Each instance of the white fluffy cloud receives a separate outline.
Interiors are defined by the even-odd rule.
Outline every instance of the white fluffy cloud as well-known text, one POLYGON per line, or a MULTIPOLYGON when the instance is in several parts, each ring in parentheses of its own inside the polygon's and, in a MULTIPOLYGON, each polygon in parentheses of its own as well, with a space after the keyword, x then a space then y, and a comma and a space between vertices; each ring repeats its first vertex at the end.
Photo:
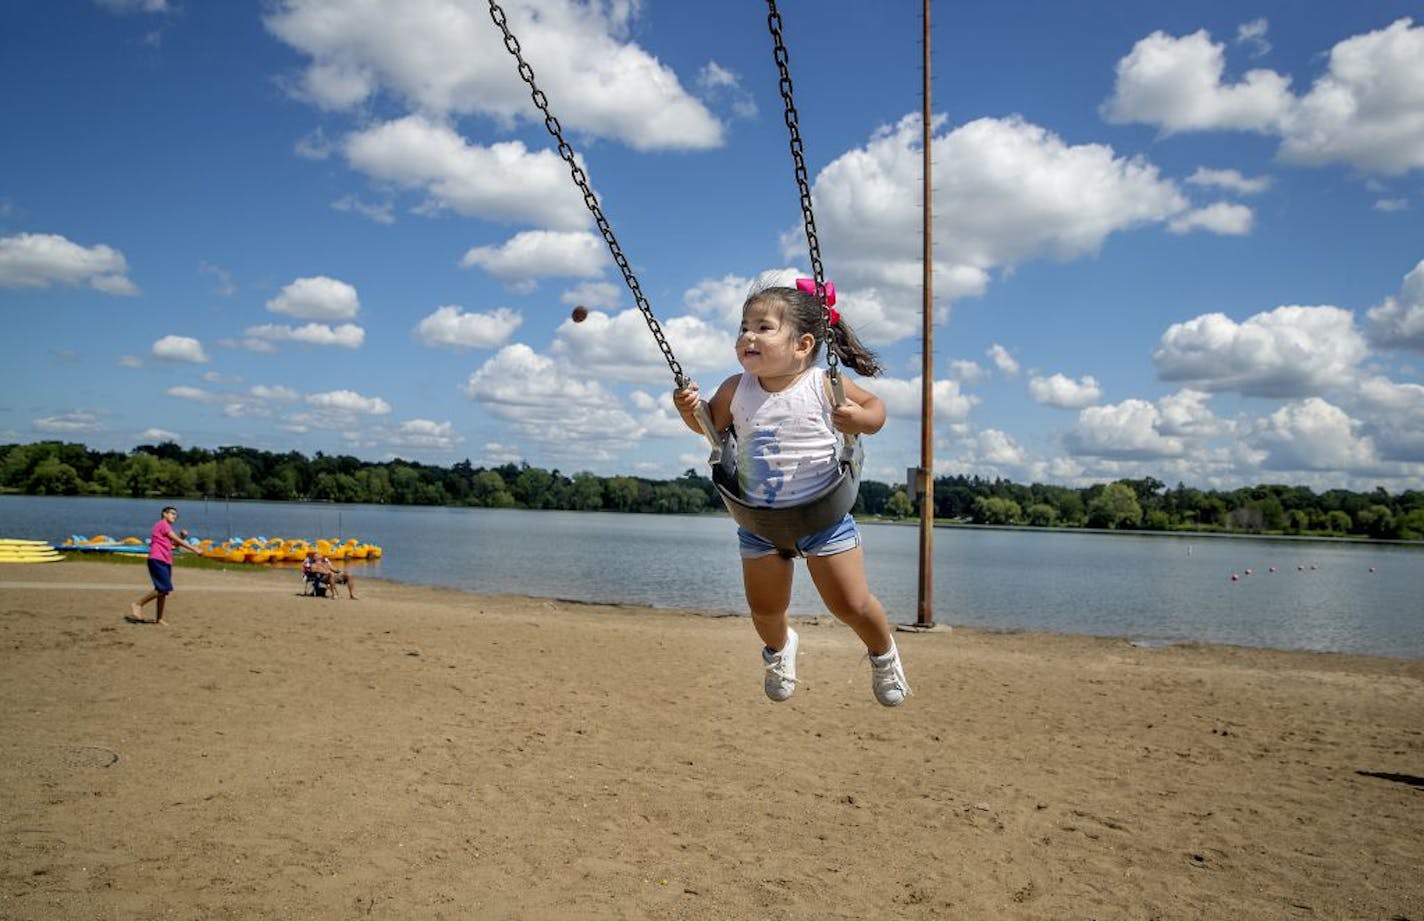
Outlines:
POLYGON ((178 385, 169 388, 165 391, 165 395, 179 399, 202 403, 209 403, 217 401, 221 397, 211 392, 200 388, 187 385, 178 385))
POLYGON ((1365 170, 1393 176, 1424 167, 1424 28, 1403 17, 1385 28, 1345 39, 1330 49, 1326 70, 1302 97, 1292 94, 1288 77, 1266 69, 1250 70, 1238 82, 1226 82, 1224 47, 1203 31, 1176 38, 1159 31, 1139 41, 1118 64, 1114 93, 1102 108, 1109 121, 1151 123, 1166 132, 1217 130, 1248 130, 1280 136, 1279 156, 1286 161, 1314 165, 1340 162, 1365 170))
POLYGON ((104 244, 88 247, 73 243, 61 235, 24 233, 0 238, 0 288, 43 288, 55 283, 69 285, 87 284, 97 290, 113 295, 137 295, 139 289, 126 277, 127 265, 122 253, 104 244))
POLYGON ((1247 72, 1239 83, 1224 84, 1224 45, 1213 42, 1204 29, 1183 37, 1174 37, 1158 31, 1138 41, 1129 54, 1117 63, 1114 94, 1103 107, 1103 115, 1112 122, 1140 122, 1157 125, 1167 132, 1228 128, 1265 131, 1279 126, 1290 106, 1289 79, 1269 70, 1258 69, 1247 72))
POLYGON ((490 348, 504 343, 522 323, 521 315, 509 308, 501 307, 487 313, 464 312, 457 306, 442 306, 419 322, 414 331, 416 339, 427 346, 462 348, 490 348))
POLYGON ((425 193, 420 210, 430 214, 446 209, 462 215, 509 223, 530 224, 562 230, 576 230, 589 225, 590 219, 581 195, 569 178, 569 168, 557 154, 548 150, 531 152, 520 141, 508 141, 485 146, 469 142, 448 125, 418 114, 368 127, 347 137, 342 147, 351 167, 377 180, 425 193))
POLYGON ((1031 458, 1026 450, 1019 445, 1008 433, 995 429, 986 429, 976 434, 974 441, 974 452, 981 462, 997 469, 1020 467, 1030 462, 1031 458))
POLYGON ((970 360, 958 359, 950 361, 949 365, 951 378, 967 383, 977 383, 985 379, 989 372, 976 362, 970 360))
POLYGON ((1405 348, 1424 353, 1424 260, 1421 260, 1404 278, 1398 296, 1387 297, 1384 302, 1367 311, 1367 334, 1371 342, 1377 346, 1389 348, 1405 348))
MULTIPOLYGON (((540 119, 501 35, 484 5, 448 0, 276 0, 263 18, 268 30, 311 60, 293 88, 297 94, 326 109, 355 110, 384 90, 412 110, 437 115, 487 115, 503 122, 540 119)), ((568 131, 618 139, 636 149, 699 149, 721 144, 723 127, 704 105, 685 91, 673 71, 628 39, 640 3, 579 3, 572 0, 529 0, 506 6, 507 20, 542 88, 558 105, 557 116, 568 131)))
POLYGON ((267 302, 267 309, 271 312, 308 320, 328 321, 353 319, 360 311, 359 299, 355 287, 345 282, 324 276, 299 278, 285 286, 279 295, 267 302))
POLYGON ((597 381, 581 380, 571 375, 553 359, 540 355, 523 343, 506 346, 468 377, 464 390, 469 397, 493 416, 512 422, 520 436, 538 444, 542 453, 586 462, 604 460, 620 455, 645 434, 640 423, 621 407, 615 395, 597 381))
POLYGON ((556 276, 563 277, 596 278, 608 263, 609 259, 604 243, 599 237, 587 232, 527 231, 518 234, 498 247, 475 247, 466 252, 461 261, 463 267, 478 267, 507 284, 532 281, 537 278, 556 276))
POLYGON ((1363 380, 1354 395, 1361 415, 1361 432, 1371 437, 1381 458, 1387 460, 1424 464, 1424 386, 1411 383, 1396 383, 1375 375, 1363 380))
POLYGON ((33 419, 32 424, 37 431, 53 434, 67 434, 102 431, 103 427, 99 414, 81 409, 33 419))
POLYGON ((1328 71, 1294 109, 1286 127, 1281 148, 1282 158, 1311 165, 1338 162, 1394 176, 1424 166, 1424 26, 1415 27, 1408 18, 1397 20, 1388 27, 1344 40, 1330 50, 1328 71))
MULTIPOLYGON (((654 338, 650 335, 643 314, 637 310, 626 310, 614 315, 593 310, 582 323, 565 320, 557 330, 551 353, 575 373, 603 379, 673 387, 672 373, 654 338)), ((733 355, 733 334, 698 317, 680 316, 659 321, 685 375, 695 378, 705 373, 725 371, 733 355)), ((722 380, 718 378, 696 381, 709 394, 722 380)))
POLYGON ((327 392, 310 394, 305 397, 305 403, 319 409, 366 415, 383 415, 391 413, 391 407, 386 401, 378 397, 366 397, 349 390, 337 390, 327 392))
POLYGON ((1379 465, 1373 441, 1359 434, 1357 424, 1341 409, 1315 396, 1282 406, 1261 422, 1261 427, 1251 440, 1268 453, 1262 465, 1267 470, 1368 472, 1379 465))
POLYGON ((1271 186, 1271 177, 1247 177, 1233 169, 1212 169, 1204 167, 1199 167, 1186 179, 1187 183, 1204 187, 1225 189, 1244 195, 1259 194, 1271 186))
POLYGON ((1126 460, 1144 460, 1180 456, 1186 445, 1181 437, 1163 434, 1163 416, 1158 407, 1149 402, 1137 399, 1128 399, 1118 404, 1085 408, 1080 413, 1075 428, 1064 437, 1065 445, 1073 455, 1126 460))
MULTIPOLYGON (((753 289, 754 280, 735 274, 728 274, 718 278, 704 279, 683 293, 683 305, 697 315, 712 318, 712 322, 724 324, 730 333, 737 328, 741 321, 743 304, 753 289)), ((777 272, 794 279, 796 269, 784 269, 777 272)))
POLYGON ((1035 402, 1060 408, 1079 409, 1097 402, 1102 397, 1102 389, 1096 379, 1089 374, 1075 381, 1060 373, 1055 373, 1046 377, 1035 373, 1030 375, 1028 386, 1029 395, 1035 402))
POLYGON ((452 423, 421 419, 412 419, 401 423, 394 432, 389 433, 384 440, 393 447, 421 450, 450 450, 463 443, 464 438, 457 434, 452 423))
MULTIPOLYGON (((356 324, 341 324, 335 327, 319 323, 310 323, 299 327, 274 324, 266 324, 247 328, 244 334, 257 340, 288 341, 302 342, 313 345, 332 346, 353 349, 359 348, 364 340, 365 330, 356 324)), ((247 346, 255 351, 266 351, 260 346, 247 346)))
POLYGON ((1009 377, 1016 376, 1020 370, 1020 366, 1018 362, 1005 347, 998 343, 993 343, 986 351, 986 355, 1002 375, 1009 377))
POLYGON ((1208 438, 1226 432, 1230 427, 1217 417, 1208 406, 1210 395, 1204 392, 1187 388, 1162 398, 1158 403, 1160 418, 1156 428, 1164 435, 1197 438, 1208 438))
POLYGON ((1272 47, 1267 37, 1269 29, 1269 21, 1263 17, 1238 26, 1235 43, 1239 45, 1247 45, 1253 57, 1260 57, 1270 52, 1272 47))
MULTIPOLYGON (((1074 259, 1095 252, 1110 234, 1175 217, 1190 207, 1176 185, 1143 159, 1116 156, 1111 148, 1097 144, 1070 145, 1045 128, 1015 118, 981 118, 934 137, 935 187, 936 292, 948 300, 984 291, 993 269, 1012 266, 1032 258, 1074 259)), ((919 239, 921 231, 922 130, 919 116, 909 116, 875 134, 865 146, 842 155, 815 177, 817 228, 829 262, 836 264, 838 288, 876 290, 886 306, 881 340, 911 336, 920 326, 921 252, 903 241, 919 239)), ((805 251, 800 229, 783 235, 783 254, 795 259, 805 251)))
POLYGON ((1171 220, 1168 224, 1169 232, 1183 234, 1198 230, 1203 230, 1225 236, 1242 236, 1250 233, 1254 218, 1254 213, 1249 207, 1235 203, 1218 202, 1189 212, 1171 220))
POLYGON ((167 335, 154 342, 151 348, 151 355, 155 360, 189 363, 203 363, 210 361, 199 340, 189 337, 173 335, 167 335))
POLYGON ((611 309, 618 307, 624 298, 625 288, 608 282, 596 281, 584 281, 573 285, 560 296, 561 302, 568 305, 583 305, 587 307, 611 309))
POLYGON ((1164 333, 1152 357, 1160 380, 1181 381, 1203 391, 1237 391, 1243 395, 1284 398, 1303 397, 1349 383, 1367 352, 1364 339, 1355 328, 1351 312, 1328 306, 1284 306, 1253 316, 1239 324, 1220 313, 1204 314, 1184 323, 1174 324, 1164 333))
POLYGON ((279 385, 272 386, 264 385, 255 385, 250 388, 249 393, 253 398, 264 401, 286 403, 295 402, 300 396, 294 389, 279 385))
MULTIPOLYGON (((907 379, 900 379, 889 377, 879 377, 865 385, 885 402, 888 415, 905 419, 920 420, 923 412, 923 375, 907 379)), ((978 397, 962 393, 959 380, 935 380, 932 390, 934 417, 938 423, 955 424, 966 420, 974 406, 980 402, 978 397)))

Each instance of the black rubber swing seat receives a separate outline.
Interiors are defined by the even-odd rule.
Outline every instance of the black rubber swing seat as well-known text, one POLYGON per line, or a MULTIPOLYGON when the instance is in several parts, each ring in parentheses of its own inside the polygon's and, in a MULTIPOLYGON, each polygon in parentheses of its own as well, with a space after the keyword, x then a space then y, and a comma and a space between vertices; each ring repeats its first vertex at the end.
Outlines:
POLYGON ((859 438, 851 439, 841 450, 839 474, 836 479, 806 501, 793 506, 771 507, 753 504, 743 498, 736 474, 735 435, 729 430, 710 460, 714 483, 731 517, 742 527, 772 542, 784 556, 800 556, 796 542, 832 526, 853 509, 857 501, 863 452, 859 438))

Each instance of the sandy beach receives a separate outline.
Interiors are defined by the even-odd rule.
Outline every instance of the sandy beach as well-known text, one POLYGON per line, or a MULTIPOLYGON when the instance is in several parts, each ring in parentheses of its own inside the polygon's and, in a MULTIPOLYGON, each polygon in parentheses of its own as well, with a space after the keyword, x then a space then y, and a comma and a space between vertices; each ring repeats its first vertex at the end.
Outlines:
POLYGON ((362 580, 357 601, 299 597, 295 572, 178 570, 168 627, 126 623, 129 602, 147 588, 142 567, 67 561, 0 568, 0 918, 774 919, 979 918, 1073 919, 1424 919, 1424 661, 1198 646, 1142 648, 1111 639, 963 631, 897 635, 915 695, 896 711, 873 702, 862 647, 828 616, 802 620, 801 685, 792 701, 775 705, 763 697, 756 639, 747 619, 466 593, 362 580))

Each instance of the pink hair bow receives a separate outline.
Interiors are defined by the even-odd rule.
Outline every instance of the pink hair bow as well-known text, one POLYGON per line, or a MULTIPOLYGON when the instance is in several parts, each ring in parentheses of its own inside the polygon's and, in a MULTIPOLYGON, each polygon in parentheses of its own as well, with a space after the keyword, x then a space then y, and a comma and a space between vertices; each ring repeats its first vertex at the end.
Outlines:
MULTIPOLYGON (((838 325, 840 318, 840 314, 833 306, 836 302, 836 294, 833 282, 827 281, 824 284, 825 299, 824 303, 828 311, 829 325, 838 325)), ((814 279, 806 278, 797 278, 796 287, 801 291, 812 294, 816 294, 816 283, 814 279)))
MULTIPOLYGON (((806 278, 798 278, 796 281, 796 287, 800 290, 814 295, 816 292, 816 283, 814 279, 806 278)), ((834 306, 836 299, 835 288, 833 282, 827 281, 824 284, 825 298, 825 304, 829 307, 834 306)))

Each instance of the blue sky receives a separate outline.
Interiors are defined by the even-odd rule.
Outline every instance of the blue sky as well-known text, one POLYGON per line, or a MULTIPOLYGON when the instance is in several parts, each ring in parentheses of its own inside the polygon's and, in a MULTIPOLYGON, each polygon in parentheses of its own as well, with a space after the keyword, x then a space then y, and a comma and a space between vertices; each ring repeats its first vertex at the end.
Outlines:
MULTIPOLYGON (((671 410, 671 376, 530 101, 483 2, 467 0, 288 0, 206 3, 177 0, 18 0, 0 9, 0 314, 4 319, 0 442, 61 439, 119 451, 156 440, 485 465, 524 461, 544 468, 671 477, 705 462, 705 449, 671 410), (584 324, 569 321, 575 303, 592 310, 584 324)), ((1394 491, 1424 488, 1424 29, 1411 2, 986 3, 937 4, 933 13, 936 471, 1080 486, 1130 476, 1218 489, 1267 482, 1394 491)), ((755 278, 809 273, 763 2, 508 0, 504 9, 684 369, 708 389, 737 368, 731 348, 740 304, 755 278)), ((887 400, 891 422, 868 446, 867 475, 895 483, 919 460, 921 201, 920 3, 784 0, 781 6, 825 265, 845 316, 884 357, 887 374, 864 384, 887 400)))

